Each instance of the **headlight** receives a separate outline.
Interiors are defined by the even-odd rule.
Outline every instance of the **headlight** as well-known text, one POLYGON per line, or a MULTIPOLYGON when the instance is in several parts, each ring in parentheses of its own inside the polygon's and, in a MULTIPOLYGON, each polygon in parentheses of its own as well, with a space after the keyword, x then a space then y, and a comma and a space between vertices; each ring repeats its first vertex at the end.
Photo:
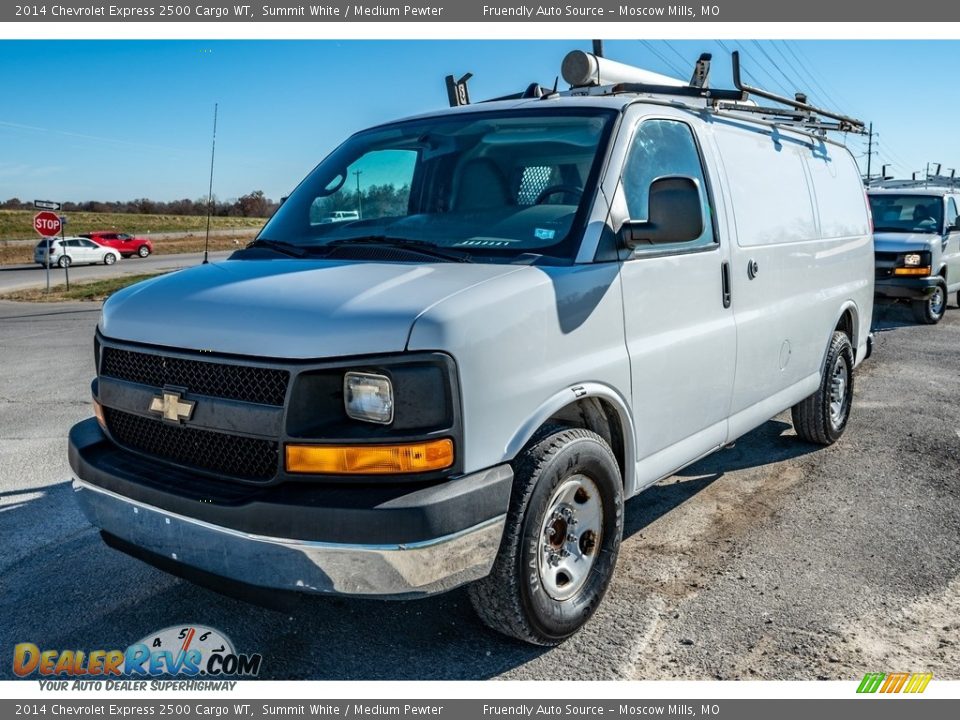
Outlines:
POLYGON ((390 424, 393 420, 394 409, 393 390, 390 379, 386 376, 373 374, 353 372, 347 372, 344 377, 344 401, 346 414, 352 419, 381 424, 390 424))
POLYGON ((904 256, 904 265, 907 267, 916 267, 920 265, 921 261, 921 255, 918 253, 909 253, 904 256))

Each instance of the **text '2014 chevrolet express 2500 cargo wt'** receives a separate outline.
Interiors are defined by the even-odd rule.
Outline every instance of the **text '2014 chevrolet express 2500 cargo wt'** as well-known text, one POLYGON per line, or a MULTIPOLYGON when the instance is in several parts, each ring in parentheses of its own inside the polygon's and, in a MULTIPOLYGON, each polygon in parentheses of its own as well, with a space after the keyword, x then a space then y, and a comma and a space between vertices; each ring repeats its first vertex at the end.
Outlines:
POLYGON ((796 432, 805 440, 829 445, 843 434, 852 405, 854 367, 867 355, 874 282, 870 220, 858 169, 847 149, 825 138, 826 118, 855 131, 856 121, 780 97, 785 109, 760 111, 735 71, 736 91, 682 83, 575 52, 564 63, 571 90, 560 93, 534 86, 515 98, 451 109, 358 132, 328 156, 293 192, 253 242, 232 257, 137 284, 114 295, 104 306, 95 342, 97 377, 92 387, 97 417, 74 426, 68 445, 78 503, 110 544, 155 564, 270 589, 394 598, 417 597, 466 585, 483 621, 508 634, 544 646, 561 642, 588 621, 608 587, 618 557, 626 499, 792 407, 796 432), (621 73, 614 86, 596 82, 597 68, 621 73), (330 224, 329 214, 354 210, 358 219, 330 224))

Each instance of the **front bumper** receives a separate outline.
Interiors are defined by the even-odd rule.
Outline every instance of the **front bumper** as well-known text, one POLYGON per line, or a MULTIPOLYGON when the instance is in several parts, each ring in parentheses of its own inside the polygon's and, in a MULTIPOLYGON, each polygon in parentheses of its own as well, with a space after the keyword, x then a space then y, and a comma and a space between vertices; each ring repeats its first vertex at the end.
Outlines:
POLYGON ((932 293, 941 280, 940 276, 928 276, 924 277, 892 277, 875 280, 875 295, 883 298, 894 299, 924 299, 932 293))
POLYGON ((255 587, 303 592, 382 597, 417 597, 445 591, 488 575, 500 546, 513 475, 508 465, 426 487, 348 488, 281 488, 255 492, 246 498, 205 496, 198 490, 211 484, 121 449, 107 440, 93 419, 75 425, 70 434, 69 457, 78 479, 74 482, 75 499, 90 522, 106 534, 145 552, 140 556, 149 561, 151 556, 208 574, 255 587))

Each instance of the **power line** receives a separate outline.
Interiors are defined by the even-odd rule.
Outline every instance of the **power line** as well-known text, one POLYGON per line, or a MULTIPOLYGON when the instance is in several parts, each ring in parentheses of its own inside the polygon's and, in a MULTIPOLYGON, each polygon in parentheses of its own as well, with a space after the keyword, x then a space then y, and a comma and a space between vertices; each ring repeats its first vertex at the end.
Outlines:
POLYGON ((823 98, 835 108, 839 109, 840 105, 826 90, 821 84, 814 73, 805 66, 797 54, 786 41, 781 40, 780 43, 793 58, 795 62, 795 67, 809 78, 813 87, 821 94, 823 98))
POLYGON ((829 102, 832 105, 837 106, 826 95, 816 82, 808 75, 804 73, 798 62, 787 57, 787 54, 777 45, 776 41, 771 41, 770 45, 775 52, 781 57, 786 67, 789 68, 798 81, 798 89, 809 88, 812 92, 809 94, 814 95, 819 89, 818 102, 825 103, 829 102))
POLYGON ((737 42, 742 56, 755 67, 759 68, 784 95, 792 95, 789 89, 784 86, 763 63, 757 61, 750 53, 743 44, 738 41, 737 42))
POLYGON ((639 41, 652 52, 661 62, 672 70, 676 74, 680 77, 684 76, 684 71, 680 69, 669 60, 656 49, 651 42, 644 40, 639 41))
POLYGON ((752 40, 752 42, 762 54, 780 74, 789 85, 794 84, 794 91, 791 93, 788 89, 787 93, 789 97, 802 89, 800 85, 795 84, 795 81, 791 79, 775 60, 770 55, 758 40, 752 40))
POLYGON ((689 63, 689 59, 684 57, 674 46, 671 42, 667 41, 663 41, 666 46, 679 58, 682 63, 687 64, 689 63))
POLYGON ((826 77, 822 76, 813 68, 813 64, 807 60, 802 48, 796 43, 790 43, 786 41, 782 41, 785 47, 796 57, 798 61, 810 74, 813 78, 822 77, 824 82, 822 86, 818 81, 817 85, 824 94, 824 95, 836 108, 841 106, 831 94, 827 90, 825 86, 829 84, 826 77))
MULTIPOLYGON (((745 68, 741 68, 742 72, 751 84, 757 85, 761 84, 749 69, 745 68)), ((724 42, 720 40, 715 41, 731 58, 733 52, 724 42)))

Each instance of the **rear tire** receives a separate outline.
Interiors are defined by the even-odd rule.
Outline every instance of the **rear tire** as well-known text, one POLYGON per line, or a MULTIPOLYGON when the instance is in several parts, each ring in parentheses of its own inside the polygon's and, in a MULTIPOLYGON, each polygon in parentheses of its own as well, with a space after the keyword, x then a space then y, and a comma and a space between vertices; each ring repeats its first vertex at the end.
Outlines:
POLYGON ((71 265, 72 261, 69 256, 63 255, 58 260, 57 265, 61 268, 65 268, 71 265))
POLYGON ((620 468, 609 446, 599 435, 584 429, 552 429, 529 445, 513 462, 515 475, 509 512, 499 552, 490 575, 471 585, 468 590, 472 605, 482 621, 496 631, 538 646, 555 646, 575 633, 591 618, 607 590, 615 568, 623 530, 623 489, 620 468))
MULTIPOLYGON (((945 312, 947 303, 947 291, 944 285, 938 284, 933 292, 926 298, 922 300, 916 300, 911 302, 911 309, 915 319, 918 323, 931 325, 936 324, 941 320, 945 312)), ((960 300, 960 293, 958 293, 958 300, 960 300)))
POLYGON ((854 383, 853 376, 854 357, 851 342, 845 333, 835 330, 828 350, 820 385, 816 392, 793 407, 791 411, 793 425, 798 436, 804 440, 823 445, 833 444, 841 437, 848 421, 852 404, 854 383))
POLYGON ((145 245, 141 245, 137 251, 137 255, 141 258, 147 258, 150 254, 150 249, 145 245))

